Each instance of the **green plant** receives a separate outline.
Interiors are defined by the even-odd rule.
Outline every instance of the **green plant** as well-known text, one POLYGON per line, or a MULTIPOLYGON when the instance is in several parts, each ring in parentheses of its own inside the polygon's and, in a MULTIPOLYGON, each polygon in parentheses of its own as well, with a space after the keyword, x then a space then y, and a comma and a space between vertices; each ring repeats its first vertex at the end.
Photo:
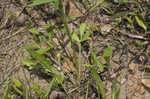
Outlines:
MULTIPOLYGON (((48 25, 47 30, 47 34, 41 32, 37 29, 33 27, 32 26, 29 30, 34 36, 32 40, 31 38, 32 45, 29 45, 24 47, 30 55, 30 57, 22 60, 23 64, 24 64, 29 67, 30 70, 35 69, 41 69, 43 73, 44 73, 53 77, 53 78, 50 82, 52 83, 51 84, 47 90, 48 91, 44 94, 36 84, 34 84, 34 89, 37 94, 42 98, 40 99, 47 99, 48 95, 51 91, 52 87, 53 87, 59 84, 65 90, 66 94, 70 97, 67 93, 67 91, 64 86, 63 83, 65 78, 63 70, 61 73, 58 67, 62 68, 63 61, 59 60, 62 59, 69 58, 69 59, 73 64, 74 69, 75 67, 75 72, 73 76, 75 76, 75 77, 71 77, 71 76, 68 72, 67 74, 74 85, 79 87, 80 90, 81 84, 80 86, 81 81, 81 77, 82 75, 81 70, 84 64, 82 64, 82 47, 81 43, 88 40, 88 39, 92 32, 92 27, 90 26, 86 26, 86 24, 81 24, 78 32, 71 32, 70 28, 68 24, 68 20, 65 15, 63 5, 63 1, 61 0, 44 0, 46 1, 40 0, 35 0, 29 4, 29 7, 31 7, 51 2, 55 4, 55 10, 59 10, 59 11, 61 15, 61 19, 64 25, 64 27, 60 27, 56 25, 52 26, 51 24, 48 25), (55 34, 54 30, 56 29, 60 29, 58 30, 63 33, 67 36, 68 40, 68 43, 66 42, 67 44, 63 45, 59 39, 58 41, 60 45, 60 49, 55 47, 55 42, 53 39, 55 34), (66 51, 64 54, 61 50, 70 42, 72 51, 71 56, 68 55, 66 51), (57 57, 57 53, 61 54, 61 56, 57 57), (76 49, 76 44, 78 47, 78 52, 76 49), (44 46, 46 47, 43 47, 42 43, 46 44, 44 46), (73 59, 71 61, 71 57, 72 55, 73 59), (55 63, 58 66, 54 66, 55 63)), ((90 62, 91 60, 91 64, 86 64, 86 66, 88 66, 92 73, 92 75, 95 81, 98 86, 97 91, 99 96, 98 96, 100 99, 100 94, 102 95, 103 99, 106 99, 105 91, 105 87, 96 70, 100 70, 100 72, 104 72, 104 68, 108 68, 110 64, 109 61, 110 61, 110 57, 112 53, 112 47, 107 47, 104 51, 103 55, 102 56, 106 62, 106 64, 104 64, 100 61, 99 60, 95 52, 94 53, 92 42, 90 44, 90 49, 91 57, 90 62)), ((93 10, 98 6, 104 2, 104 0, 100 0, 96 5, 91 8, 91 10, 93 10)), ((86 99, 88 96, 88 86, 87 88, 87 92, 86 99)), ((81 90, 77 91, 80 92, 80 91, 81 90)))
POLYGON ((92 74, 98 86, 98 89, 97 90, 99 94, 98 93, 99 97, 98 95, 99 99, 100 99, 100 94, 101 94, 103 99, 106 99, 105 91, 105 87, 102 81, 97 72, 98 68, 100 71, 101 72, 105 71, 104 70, 104 68, 108 68, 110 64, 110 57, 112 53, 112 47, 110 46, 106 48, 105 48, 104 52, 102 56, 105 60, 106 62, 106 64, 104 64, 100 61, 99 60, 93 48, 93 45, 91 41, 90 45, 91 59, 90 57, 91 64, 84 64, 84 66, 88 66, 92 72, 92 74))
POLYGON ((1 94, 0 98, 3 99, 14 99, 14 96, 10 89, 11 87, 11 81, 9 77, 6 79, 7 80, 3 82, 1 87, 2 87, 0 90, 0 94, 1 94))

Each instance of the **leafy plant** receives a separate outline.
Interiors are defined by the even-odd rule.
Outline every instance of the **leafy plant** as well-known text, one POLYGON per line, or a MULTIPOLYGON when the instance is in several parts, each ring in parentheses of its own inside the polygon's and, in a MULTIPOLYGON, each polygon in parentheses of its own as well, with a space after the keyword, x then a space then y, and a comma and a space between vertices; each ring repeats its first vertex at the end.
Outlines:
MULTIPOLYGON (((108 68, 108 66, 104 64, 100 61, 99 61, 97 56, 95 52, 94 51, 92 42, 91 41, 90 45, 91 59, 90 57, 91 64, 85 64, 83 65, 89 67, 92 72, 92 74, 98 86, 98 89, 97 89, 99 97, 98 95, 99 99, 100 98, 100 94, 101 94, 103 99, 106 99, 105 91, 105 87, 97 72, 97 69, 99 69, 101 73, 102 72, 104 71, 104 68, 108 68)), ((106 61, 109 65, 109 63, 111 54, 112 54, 112 47, 111 46, 107 47, 104 51, 104 52, 102 56, 106 61)))
POLYGON ((9 77, 6 79, 7 80, 3 82, 1 87, 2 87, 0 90, 0 94, 3 96, 0 96, 1 99, 15 99, 13 94, 10 89, 11 87, 11 81, 9 77))
POLYGON ((13 89, 14 89, 18 94, 23 95, 23 94, 22 90, 21 90, 23 86, 22 85, 20 81, 14 78, 14 83, 16 84, 12 84, 13 89))
MULTIPOLYGON (((29 7, 33 7, 39 5, 49 3, 54 3, 55 5, 55 9, 59 10, 64 27, 62 28, 55 25, 54 26, 48 25, 47 30, 48 37, 37 29, 32 27, 28 30, 33 34, 34 34, 35 38, 31 40, 33 44, 24 47, 30 55, 30 58, 26 58, 22 60, 23 64, 24 64, 29 67, 30 71, 31 70, 35 68, 42 69, 44 73, 45 73, 52 76, 53 78, 50 85, 45 94, 42 93, 44 93, 35 83, 34 85, 34 89, 35 91, 41 99, 47 99, 49 93, 54 85, 60 84, 64 89, 67 94, 67 90, 63 87, 63 83, 65 78, 64 73, 59 71, 57 68, 53 66, 53 63, 55 63, 61 67, 62 67, 62 61, 56 59, 56 56, 48 55, 51 54, 62 53, 61 51, 55 48, 55 43, 53 40, 54 34, 55 36, 53 29, 58 29, 66 35, 68 39, 71 44, 71 48, 73 52, 71 53, 73 57, 72 63, 73 63, 75 69, 76 69, 74 74, 77 79, 74 78, 70 76, 69 78, 75 85, 80 87, 81 79, 82 73, 81 75, 82 61, 82 48, 81 43, 88 40, 92 32, 92 27, 88 26, 87 27, 85 23, 81 24, 78 32, 71 32, 68 24, 68 20, 65 15, 63 5, 63 1, 61 0, 35 0, 28 5, 29 7), (42 47, 41 42, 44 42, 46 45, 46 47, 42 47), (76 51, 75 44, 78 46, 78 52, 76 51)), ((91 70, 92 71, 92 75, 94 79, 98 86, 97 90, 100 98, 100 94, 102 95, 103 99, 106 99, 105 91, 105 87, 102 81, 97 73, 97 70, 100 70, 100 72, 104 72, 104 68, 107 68, 109 64, 111 53, 112 55, 112 47, 109 47, 105 49, 103 54, 102 56, 106 62, 106 64, 103 64, 98 58, 92 47, 93 46, 90 42, 91 46, 90 45, 91 53, 91 64, 87 64, 91 70)), ((100 0, 96 5, 91 8, 91 10, 95 9, 97 7, 102 4, 105 0, 100 0)), ((64 48, 64 46, 62 47, 61 43, 58 41, 60 44, 61 48, 64 48)), ((64 58, 63 54, 61 58, 60 56, 59 59, 64 58)), ((87 90, 87 94, 86 98, 88 95, 88 87, 87 90)), ((84 0, 84 4, 86 3, 84 0)))

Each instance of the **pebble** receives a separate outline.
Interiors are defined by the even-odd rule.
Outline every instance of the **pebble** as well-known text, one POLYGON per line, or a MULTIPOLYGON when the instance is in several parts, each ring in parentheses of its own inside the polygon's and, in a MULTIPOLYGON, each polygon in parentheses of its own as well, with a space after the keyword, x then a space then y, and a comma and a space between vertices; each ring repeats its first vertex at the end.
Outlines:
POLYGON ((150 89, 150 79, 143 79, 142 78, 141 83, 147 87, 149 87, 150 89))

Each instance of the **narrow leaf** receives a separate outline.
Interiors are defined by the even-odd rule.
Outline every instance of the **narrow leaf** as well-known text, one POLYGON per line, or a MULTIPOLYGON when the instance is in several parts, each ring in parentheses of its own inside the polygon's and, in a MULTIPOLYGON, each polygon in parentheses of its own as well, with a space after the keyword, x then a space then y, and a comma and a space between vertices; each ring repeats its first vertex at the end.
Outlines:
POLYGON ((56 73, 56 80, 58 84, 62 84, 63 80, 64 82, 64 77, 63 73, 56 73))
POLYGON ((12 87, 15 91, 21 95, 23 95, 23 92, 14 85, 12 85, 12 87))
POLYGON ((55 73, 57 72, 55 68, 51 66, 50 60, 49 62, 43 55, 42 55, 38 53, 27 47, 26 48, 26 49, 32 57, 36 59, 42 64, 43 64, 44 67, 49 70, 49 72, 56 74, 55 73))
POLYGON ((95 5, 90 9, 93 10, 97 7, 104 3, 105 0, 100 0, 95 4, 97 5, 95 5))
POLYGON ((113 79, 112 84, 112 99, 119 99, 117 98, 119 95, 120 90, 121 89, 117 88, 115 81, 113 79))
POLYGON ((30 30, 29 28, 29 32, 33 33, 34 34, 40 34, 40 31, 39 30, 35 28, 31 28, 30 30))
POLYGON ((83 36, 82 41, 88 40, 88 38, 90 34, 90 32, 86 32, 83 36))
POLYGON ((108 64, 109 64, 110 58, 110 57, 112 54, 112 47, 110 46, 104 49, 104 51, 103 56, 102 56, 105 60, 107 63, 108 64))
POLYGON ((136 3, 136 0, 114 0, 115 3, 136 3))
POLYGON ((30 66, 38 64, 36 62, 28 58, 24 58, 23 60, 22 58, 22 63, 30 67, 30 66))
POLYGON ((139 26, 142 27, 146 32, 147 30, 147 26, 146 25, 140 17, 136 16, 135 17, 135 18, 139 26))
POLYGON ((97 73, 97 70, 95 68, 91 68, 92 73, 94 78, 95 79, 97 84, 98 84, 99 89, 98 93, 100 94, 101 92, 102 96, 102 99, 106 99, 105 90, 105 89, 104 85, 102 81, 97 73))
POLYGON ((24 88, 25 92, 25 99, 29 99, 29 90, 27 86, 27 83, 25 86, 25 90, 24 88))
POLYGON ((47 90, 44 96, 44 99, 47 99, 45 98, 49 96, 48 95, 51 91, 51 90, 54 85, 55 83, 56 85, 55 81, 56 77, 54 77, 51 82, 50 85, 47 90))
MULTIPOLYGON (((56 0, 34 0, 31 4, 28 5, 29 7, 37 6, 37 5, 46 4, 46 3, 55 2, 56 0)), ((58 0, 57 0, 58 1, 58 0)))
POLYGON ((41 93, 43 93, 39 87, 35 82, 33 85, 34 92, 35 91, 39 96, 43 94, 41 93))
POLYGON ((83 35, 86 29, 86 25, 85 24, 81 24, 80 27, 80 33, 81 41, 83 36, 83 35))
POLYGON ((127 20, 130 24, 133 24, 133 20, 131 19, 132 18, 127 16, 126 18, 127 20))
POLYGON ((44 54, 52 48, 49 47, 47 48, 41 48, 38 50, 36 52, 42 55, 43 54, 44 54))
POLYGON ((20 88, 21 88, 21 82, 15 78, 14 77, 14 82, 17 87, 20 88))
POLYGON ((103 64, 100 62, 98 62, 98 65, 101 72, 105 71, 104 70, 104 64, 103 64))
POLYGON ((80 42, 80 40, 76 32, 74 32, 72 36, 72 39, 78 42, 79 44, 80 42))

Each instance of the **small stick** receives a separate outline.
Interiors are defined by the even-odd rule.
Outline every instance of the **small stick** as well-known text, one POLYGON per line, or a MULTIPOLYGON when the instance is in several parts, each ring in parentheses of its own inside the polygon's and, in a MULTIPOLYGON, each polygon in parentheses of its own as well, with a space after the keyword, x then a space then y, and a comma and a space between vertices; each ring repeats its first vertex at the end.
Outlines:
POLYGON ((26 28, 22 28, 20 29, 13 34, 8 36, 7 37, 0 40, 0 44, 3 40, 4 41, 18 34, 23 30, 26 28))
POLYGON ((150 38, 146 38, 146 37, 140 35, 136 35, 128 33, 124 30, 120 30, 114 29, 116 30, 121 34, 125 35, 131 38, 143 40, 150 41, 150 38))

